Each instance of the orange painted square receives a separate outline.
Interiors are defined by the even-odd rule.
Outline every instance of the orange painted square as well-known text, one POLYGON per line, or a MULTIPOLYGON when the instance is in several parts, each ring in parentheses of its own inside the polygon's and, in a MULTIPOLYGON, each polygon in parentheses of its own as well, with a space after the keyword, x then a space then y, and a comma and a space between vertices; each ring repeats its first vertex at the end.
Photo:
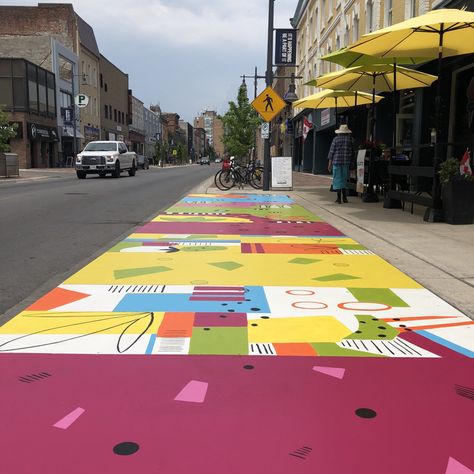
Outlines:
POLYGON ((276 351, 278 356, 314 356, 318 355, 314 348, 310 344, 306 343, 274 343, 272 344, 276 351))
POLYGON ((180 313, 166 312, 164 316, 163 320, 158 330, 158 337, 173 337, 179 338, 184 337, 191 337, 194 323, 195 313, 180 313))

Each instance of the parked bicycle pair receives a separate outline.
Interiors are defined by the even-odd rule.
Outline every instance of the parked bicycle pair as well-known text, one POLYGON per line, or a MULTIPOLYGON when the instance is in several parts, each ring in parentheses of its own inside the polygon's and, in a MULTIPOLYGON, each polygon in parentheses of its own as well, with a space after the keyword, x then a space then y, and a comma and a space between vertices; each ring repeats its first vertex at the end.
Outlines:
POLYGON ((235 186, 242 188, 247 184, 256 189, 261 189, 263 186, 263 167, 257 165, 255 161, 251 161, 248 165, 244 166, 236 163, 233 157, 228 161, 224 162, 222 169, 217 172, 214 179, 215 186, 221 190, 228 190, 235 186))

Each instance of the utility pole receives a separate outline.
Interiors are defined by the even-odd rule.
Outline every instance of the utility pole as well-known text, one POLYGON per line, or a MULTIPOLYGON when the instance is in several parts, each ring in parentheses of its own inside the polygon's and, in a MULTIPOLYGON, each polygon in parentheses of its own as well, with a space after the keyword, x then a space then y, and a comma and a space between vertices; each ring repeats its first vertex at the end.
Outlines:
MULTIPOLYGON (((266 85, 271 88, 273 81, 273 48, 274 16, 274 0, 269 0, 268 32, 267 55, 266 85)), ((270 151, 271 122, 270 123, 270 131, 269 138, 265 138, 264 143, 264 161, 263 184, 263 190, 267 192, 270 188, 270 168, 271 164, 270 151)))

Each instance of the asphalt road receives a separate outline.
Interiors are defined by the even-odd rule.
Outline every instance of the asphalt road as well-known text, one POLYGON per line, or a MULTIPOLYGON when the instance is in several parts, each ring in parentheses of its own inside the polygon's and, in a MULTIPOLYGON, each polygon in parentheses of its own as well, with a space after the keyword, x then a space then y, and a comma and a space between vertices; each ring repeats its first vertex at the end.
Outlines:
POLYGON ((167 208, 216 172, 218 166, 194 166, 172 168, 140 170, 134 178, 123 172, 121 179, 106 178, 102 179, 92 175, 85 180, 78 180, 74 174, 54 174, 46 179, 18 183, 0 183, 0 305, 0 323, 12 316, 42 294, 55 286, 111 246, 116 241, 128 234, 137 226, 167 208))

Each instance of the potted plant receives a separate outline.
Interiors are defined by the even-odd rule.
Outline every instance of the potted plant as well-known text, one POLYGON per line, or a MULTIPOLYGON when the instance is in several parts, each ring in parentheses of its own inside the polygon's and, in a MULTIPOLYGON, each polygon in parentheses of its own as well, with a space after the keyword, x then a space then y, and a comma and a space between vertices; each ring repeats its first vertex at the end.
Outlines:
POLYGON ((474 220, 474 177, 470 174, 461 174, 460 167, 460 161, 456 158, 452 157, 445 160, 440 166, 439 174, 442 187, 442 195, 444 218, 445 222, 452 224, 473 224, 474 220))

